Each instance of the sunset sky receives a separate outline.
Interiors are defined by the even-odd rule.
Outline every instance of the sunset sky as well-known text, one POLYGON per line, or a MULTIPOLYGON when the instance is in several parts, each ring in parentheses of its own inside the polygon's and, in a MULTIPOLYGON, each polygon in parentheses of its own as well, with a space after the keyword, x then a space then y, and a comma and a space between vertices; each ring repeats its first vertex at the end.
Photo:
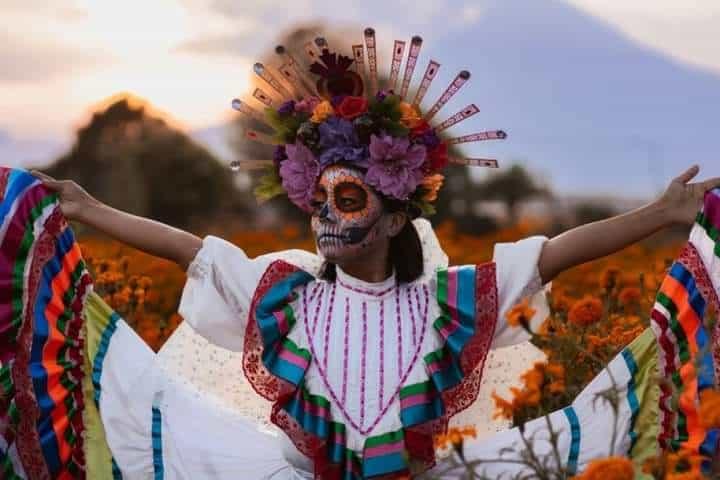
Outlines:
MULTIPOLYGON (((245 91, 255 57, 270 46, 277 33, 301 21, 318 19, 343 24, 375 26, 385 43, 421 32, 430 49, 435 39, 448 39, 471 28, 483 15, 487 0, 402 0, 389 4, 381 1, 271 0, 57 0, 1 0, 0 9, 0 141, 70 143, 74 129, 86 119, 88 107, 115 93, 126 90, 145 98, 189 130, 221 124, 230 115, 229 100, 245 91)), ((568 0, 574 6, 606 23, 632 41, 677 61, 711 73, 720 74, 720 38, 716 29, 720 21, 720 2, 713 0, 568 0)), ((453 58, 452 51, 433 51, 436 56, 459 67, 474 60, 453 58)), ((547 0, 547 4, 559 4, 561 0, 547 0)))

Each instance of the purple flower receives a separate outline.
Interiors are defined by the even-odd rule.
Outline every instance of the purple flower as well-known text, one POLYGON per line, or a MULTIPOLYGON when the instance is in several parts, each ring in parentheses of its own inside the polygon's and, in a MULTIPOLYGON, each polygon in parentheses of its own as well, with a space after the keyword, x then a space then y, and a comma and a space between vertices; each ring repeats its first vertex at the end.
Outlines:
POLYGON ((324 168, 332 164, 342 162, 348 162, 363 167, 367 165, 367 147, 360 144, 359 139, 353 125, 350 121, 337 117, 330 117, 318 127, 320 139, 318 145, 320 152, 319 161, 320 165, 324 168))
POLYGON ((435 131, 435 129, 431 128, 424 131, 421 135, 416 138, 416 143, 425 145, 428 150, 432 150, 440 144, 440 140, 435 131))
POLYGON ((285 147, 287 158, 281 162, 279 172, 282 182, 282 186, 286 190, 291 201, 299 207, 307 212, 311 211, 311 201, 313 196, 317 178, 320 173, 320 167, 313 153, 299 141, 294 144, 287 144, 285 147))
POLYGON ((274 148, 273 153, 273 159, 275 166, 279 165, 282 161, 288 158, 286 153, 285 146, 283 145, 278 145, 274 148))
POLYGON ((281 104, 279 108, 278 109, 278 113, 283 114, 290 114, 294 112, 295 108, 295 102, 294 100, 290 100, 281 104))
POLYGON ((386 97, 390 95, 394 95, 394 91, 392 90, 379 90, 376 94, 375 99, 380 102, 384 101, 386 97))
POLYGON ((336 108, 341 104, 343 100, 347 95, 346 95, 340 94, 342 95, 336 95, 332 97, 330 101, 333 107, 336 108))
POLYGON ((317 105, 323 101, 319 97, 313 96, 305 98, 295 104, 295 111, 300 112, 309 113, 307 114, 312 114, 317 105))
POLYGON ((424 176, 422 170, 426 155, 426 146, 418 144, 411 144, 407 138, 393 137, 384 134, 380 136, 372 135, 369 150, 370 156, 368 169, 365 178, 366 182, 385 195, 402 200, 406 200, 422 181, 424 176))

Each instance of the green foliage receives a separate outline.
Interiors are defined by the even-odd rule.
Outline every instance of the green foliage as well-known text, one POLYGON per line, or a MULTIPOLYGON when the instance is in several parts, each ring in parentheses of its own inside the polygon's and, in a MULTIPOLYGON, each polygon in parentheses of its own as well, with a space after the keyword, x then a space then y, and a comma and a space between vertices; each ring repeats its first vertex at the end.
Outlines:
POLYGON ((276 168, 274 166, 268 168, 263 176, 260 177, 258 185, 254 188, 254 193, 259 202, 265 202, 277 196, 286 193, 281 183, 281 179, 276 168))

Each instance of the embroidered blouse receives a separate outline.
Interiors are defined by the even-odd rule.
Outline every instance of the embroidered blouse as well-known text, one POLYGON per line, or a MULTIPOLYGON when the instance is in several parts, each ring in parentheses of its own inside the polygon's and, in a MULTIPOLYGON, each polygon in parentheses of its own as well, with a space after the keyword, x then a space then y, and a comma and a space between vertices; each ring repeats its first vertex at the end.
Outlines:
POLYGON ((517 343, 528 339, 522 329, 509 328, 504 319, 507 311, 521 298, 542 290, 536 263, 546 237, 538 236, 495 246, 493 260, 484 264, 449 267, 438 245, 425 244, 425 271, 420 278, 409 284, 397 284, 394 274, 382 282, 370 283, 354 278, 338 268, 334 283, 316 277, 322 258, 297 249, 249 259, 241 249, 220 238, 208 236, 189 268, 179 312, 198 333, 222 347, 243 352, 243 371, 255 391, 273 403, 271 419, 309 462, 297 457, 298 466, 323 478, 349 478, 425 471, 434 464, 433 436, 444 431, 451 416, 468 407, 477 397, 484 360, 490 348, 517 343))

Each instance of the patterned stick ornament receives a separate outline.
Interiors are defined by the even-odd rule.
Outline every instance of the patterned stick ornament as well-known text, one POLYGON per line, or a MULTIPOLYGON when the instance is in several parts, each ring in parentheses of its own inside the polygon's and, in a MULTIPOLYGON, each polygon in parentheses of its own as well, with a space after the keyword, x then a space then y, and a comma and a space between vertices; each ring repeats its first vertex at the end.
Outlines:
POLYGON ((475 158, 453 157, 449 157, 449 162, 454 164, 461 165, 477 167, 481 167, 498 168, 498 161, 494 159, 475 158))
POLYGON ((303 92, 309 95, 315 95, 314 83, 308 78, 299 63, 289 51, 282 45, 278 45, 275 50, 276 52, 285 62, 281 68, 283 74, 287 78, 293 78, 295 85, 300 87, 303 92))
POLYGON ((371 86, 370 94, 373 95, 377 92, 378 88, 377 69, 376 42, 375 31, 373 28, 365 28, 364 33, 365 43, 367 51, 371 86))
POLYGON ((439 125, 435 129, 436 133, 443 131, 448 128, 459 123, 464 120, 478 113, 480 109, 474 104, 470 104, 444 121, 439 125))
POLYGON ((508 135, 502 130, 494 130, 490 131, 480 132, 459 137, 452 138, 447 140, 447 144, 451 145, 456 144, 480 141, 500 139, 505 139, 508 135))
POLYGON ((297 75, 296 73, 288 63, 283 63, 278 69, 283 76, 286 81, 292 88, 295 94, 296 99, 300 99, 304 96, 308 96, 312 95, 302 81, 297 75))
POLYGON ((388 81, 387 88, 389 90, 395 90, 398 78, 404 52, 406 42, 398 40, 395 40, 393 49, 393 53, 391 67, 391 73, 388 81))
POLYGON ((356 45, 352 45, 353 56, 355 61, 356 72, 363 77, 366 75, 365 66, 364 51, 364 47, 361 43, 356 45))
POLYGON ((292 98, 292 95, 278 80, 262 63, 258 62, 254 64, 253 69, 256 74, 267 83, 285 100, 292 98))
POLYGON ((415 108, 418 108, 438 71, 440 64, 433 60, 429 62, 419 88, 412 103, 415 108))
POLYGON ((310 41, 304 44, 303 48, 310 62, 311 63, 319 61, 319 54, 317 50, 314 45, 314 41, 310 41))
POLYGON ((464 70, 459 72, 457 76, 427 113, 424 118, 428 123, 437 113, 460 89, 469 79, 471 75, 469 71, 464 70))
POLYGON ((232 108, 256 120, 265 124, 265 118, 263 114, 238 98, 232 99, 232 108))
POLYGON ((406 97, 411 81, 423 41, 419 35, 412 37, 407 60, 401 88, 400 97, 404 99, 406 97))
POLYGON ((258 170, 266 168, 273 165, 273 160, 234 160, 230 162, 230 167, 232 171, 236 172, 241 171, 245 171, 258 170))
POLYGON ((258 131, 253 129, 246 129, 244 132, 244 136, 248 139, 262 144, 269 145, 273 146, 278 144, 278 142, 274 140, 272 136, 258 131))
POLYGON ((273 106, 273 101, 270 95, 269 95, 260 88, 258 86, 253 92, 252 96, 266 106, 269 107, 273 106))

